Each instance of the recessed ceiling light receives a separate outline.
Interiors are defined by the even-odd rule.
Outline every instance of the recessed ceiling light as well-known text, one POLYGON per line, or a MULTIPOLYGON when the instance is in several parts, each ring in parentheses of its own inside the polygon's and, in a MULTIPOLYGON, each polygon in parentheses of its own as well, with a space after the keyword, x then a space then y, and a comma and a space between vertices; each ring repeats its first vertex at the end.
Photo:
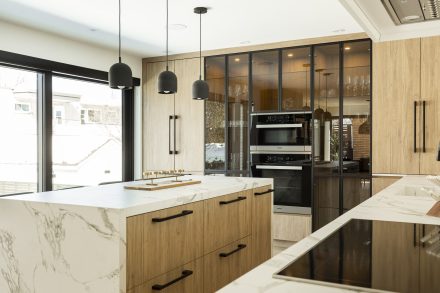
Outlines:
POLYGON ((341 29, 337 29, 332 31, 332 32, 337 33, 345 32, 346 30, 342 28, 341 29))
POLYGON ((287 56, 289 57, 293 57, 295 55, 292 53, 288 53, 287 56))
POLYGON ((347 46, 343 48, 347 51, 351 49, 351 47, 347 46))
POLYGON ((410 16, 406 16, 402 18, 402 20, 407 21, 412 21, 420 19, 420 16, 418 15, 408 15, 410 16))
POLYGON ((241 41, 240 44, 248 44, 251 42, 247 40, 248 41, 241 41))
POLYGON ((240 60, 240 58, 235 58, 234 60, 235 62, 239 62, 240 60))
POLYGON ((183 30, 187 28, 187 25, 183 24, 170 24, 169 27, 170 30, 183 30))

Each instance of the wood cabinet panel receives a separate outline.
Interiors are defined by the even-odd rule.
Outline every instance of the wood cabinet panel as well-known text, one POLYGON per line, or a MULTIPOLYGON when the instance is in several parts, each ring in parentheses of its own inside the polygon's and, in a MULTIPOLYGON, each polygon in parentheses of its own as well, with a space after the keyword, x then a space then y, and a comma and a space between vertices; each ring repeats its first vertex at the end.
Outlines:
POLYGON ((288 214, 276 213, 273 216, 273 238, 277 240, 292 241, 296 242, 301 240, 311 234, 312 224, 311 215, 288 214))
POLYGON ((204 292, 208 293, 210 292, 214 292, 228 284, 251 269, 252 255, 252 244, 251 237, 249 236, 215 251, 209 254, 204 257, 204 292), (240 245, 244 245, 246 246, 240 249, 240 245))
POLYGON ((141 284, 144 281, 143 276, 143 258, 138 255, 143 252, 143 220, 142 216, 135 216, 127 218, 127 231, 126 229, 127 237, 127 271, 126 275, 127 289, 129 289, 141 284))
MULTIPOLYGON (((169 116, 174 114, 174 95, 170 95, 158 94, 157 90, 157 79, 159 74, 166 69, 166 62, 159 62, 155 63, 148 63, 144 69, 146 72, 144 83, 143 114, 143 170, 167 170, 174 169, 174 155, 169 154, 169 149, 170 139, 173 147, 173 141, 171 137, 173 130, 173 125, 170 126, 170 121, 169 116)), ((174 61, 169 61, 169 70, 174 70, 174 61)))
POLYGON ((372 182, 372 195, 374 195, 386 188, 397 181, 401 179, 401 177, 390 177, 386 176, 388 177, 373 177, 372 182))
MULTIPOLYGON (((424 245, 420 249, 420 293, 424 293, 437 292, 440 287, 440 263, 438 257, 433 255, 429 255, 426 251, 424 245)), ((421 230, 422 237, 426 235, 432 231, 432 225, 431 227, 423 225, 419 225, 421 230)))
POLYGON ((232 242, 247 236, 251 233, 251 219, 252 189, 243 191, 215 198, 205 201, 204 212, 204 253, 206 254, 211 252, 232 242))
POLYGON ((149 213, 143 215, 143 267, 144 281, 160 275, 176 267, 189 262, 203 255, 203 201, 149 213), (161 219, 185 213, 185 211, 192 211, 192 213, 161 222, 154 222, 154 219, 161 219))
POLYGON ((419 174, 419 153, 414 153, 414 135, 415 131, 419 149, 420 133, 414 129, 414 102, 420 100, 420 39, 403 40, 377 43, 373 43, 373 108, 372 161, 373 173, 419 174))
MULTIPOLYGON (((426 133, 425 140, 426 152, 421 151, 420 174, 440 174, 440 162, 436 161, 438 148, 440 141, 440 85, 439 81, 440 77, 440 37, 436 37, 424 38, 421 39, 421 100, 425 102, 425 135, 426 133)), ((420 125, 420 133, 423 134, 423 120, 420 125)), ((421 106, 423 111, 423 103, 421 106)))
POLYGON ((183 59, 175 61, 175 72, 178 78, 179 86, 178 91, 175 96, 175 113, 178 117, 176 124, 176 148, 179 153, 175 157, 176 169, 184 169, 190 172, 202 172, 204 168, 204 101, 196 100, 192 100, 192 85, 195 80, 199 79, 199 58, 193 58, 191 59, 183 59))
POLYGON ((407 224, 388 222, 374 222, 372 236, 372 283, 374 287, 380 287, 381 289, 396 292, 419 292, 419 249, 414 241, 416 238, 415 234, 418 227, 414 224, 407 224))
POLYGON ((151 280, 133 289, 128 293, 151 293, 155 292, 172 293, 203 293, 203 258, 200 258, 192 262, 184 265, 183 265, 178 268, 166 273, 151 280), (164 285, 184 276, 187 275, 186 277, 179 280, 163 289, 159 290, 153 290, 153 286, 158 285, 164 285))
POLYGON ((253 190, 252 215, 252 241, 253 245, 252 260, 252 265, 256 266, 271 258, 272 242, 272 210, 271 208, 273 200, 273 192, 265 193, 270 190, 271 190, 272 186, 268 185, 253 190))

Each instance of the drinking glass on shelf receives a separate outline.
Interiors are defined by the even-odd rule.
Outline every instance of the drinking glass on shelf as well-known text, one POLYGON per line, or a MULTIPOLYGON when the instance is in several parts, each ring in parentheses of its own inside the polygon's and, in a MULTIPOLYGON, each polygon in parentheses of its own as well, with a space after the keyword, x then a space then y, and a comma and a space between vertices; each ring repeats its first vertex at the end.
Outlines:
POLYGON ((365 84, 365 95, 370 95, 370 89, 371 91, 370 84, 370 75, 369 73, 366 77, 365 84))
POLYGON ((353 80, 352 95, 354 96, 358 96, 359 94, 359 76, 355 75, 357 76, 354 76, 353 80))
POLYGON ((349 75, 347 75, 345 79, 344 86, 344 87, 345 96, 351 96, 352 94, 352 85, 351 76, 349 75))

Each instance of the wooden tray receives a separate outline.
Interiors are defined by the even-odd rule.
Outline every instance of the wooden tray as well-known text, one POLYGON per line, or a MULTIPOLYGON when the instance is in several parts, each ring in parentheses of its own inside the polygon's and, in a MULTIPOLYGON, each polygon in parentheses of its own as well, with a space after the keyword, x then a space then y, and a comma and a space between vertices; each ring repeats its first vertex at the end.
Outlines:
POLYGON ((438 202, 434 204, 432 208, 428 211, 427 215, 429 216, 440 217, 440 202, 438 202))
POLYGON ((125 189, 138 190, 153 191, 157 190, 166 189, 184 186, 196 184, 200 184, 202 182, 198 180, 182 181, 178 181, 172 180, 174 181, 165 181, 152 184, 148 183, 146 183, 138 185, 130 185, 124 186, 125 189))

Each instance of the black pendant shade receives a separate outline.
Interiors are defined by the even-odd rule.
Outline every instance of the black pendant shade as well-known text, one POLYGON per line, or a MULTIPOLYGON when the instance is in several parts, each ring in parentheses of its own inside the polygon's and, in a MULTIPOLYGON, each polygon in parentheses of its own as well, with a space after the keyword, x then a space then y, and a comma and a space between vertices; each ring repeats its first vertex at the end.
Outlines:
POLYGON ((173 94, 177 92, 177 77, 174 73, 174 72, 168 70, 161 72, 158 78, 158 93, 161 94, 173 94))
POLYGON ((119 18, 119 62, 112 65, 109 70, 108 77, 109 82, 109 86, 114 89, 131 89, 133 86, 132 71, 130 67, 126 64, 121 62, 121 1, 119 0, 119 12, 118 10, 119 18))
POLYGON ((166 2, 166 70, 160 73, 159 77, 158 78, 158 93, 161 94, 175 94, 177 91, 177 77, 174 72, 168 70, 168 0, 166 2))
POLYGON ((202 71, 201 58, 201 32, 202 28, 201 23, 201 15, 207 13, 207 8, 205 7, 195 7, 194 9, 194 13, 199 14, 200 18, 199 19, 200 28, 199 35, 199 61, 200 71, 199 80, 197 80, 193 83, 192 90, 192 96, 194 100, 203 100, 208 99, 209 93, 209 87, 207 82, 201 79, 202 71))
POLYGON ((109 74, 109 84, 111 88, 118 89, 129 89, 133 87, 132 71, 130 67, 126 64, 121 62, 119 62, 114 64, 110 67, 109 74))
POLYGON ((208 98, 209 92, 209 87, 207 82, 203 80, 199 79, 194 82, 192 86, 192 95, 193 99, 198 100, 204 100, 208 98))

